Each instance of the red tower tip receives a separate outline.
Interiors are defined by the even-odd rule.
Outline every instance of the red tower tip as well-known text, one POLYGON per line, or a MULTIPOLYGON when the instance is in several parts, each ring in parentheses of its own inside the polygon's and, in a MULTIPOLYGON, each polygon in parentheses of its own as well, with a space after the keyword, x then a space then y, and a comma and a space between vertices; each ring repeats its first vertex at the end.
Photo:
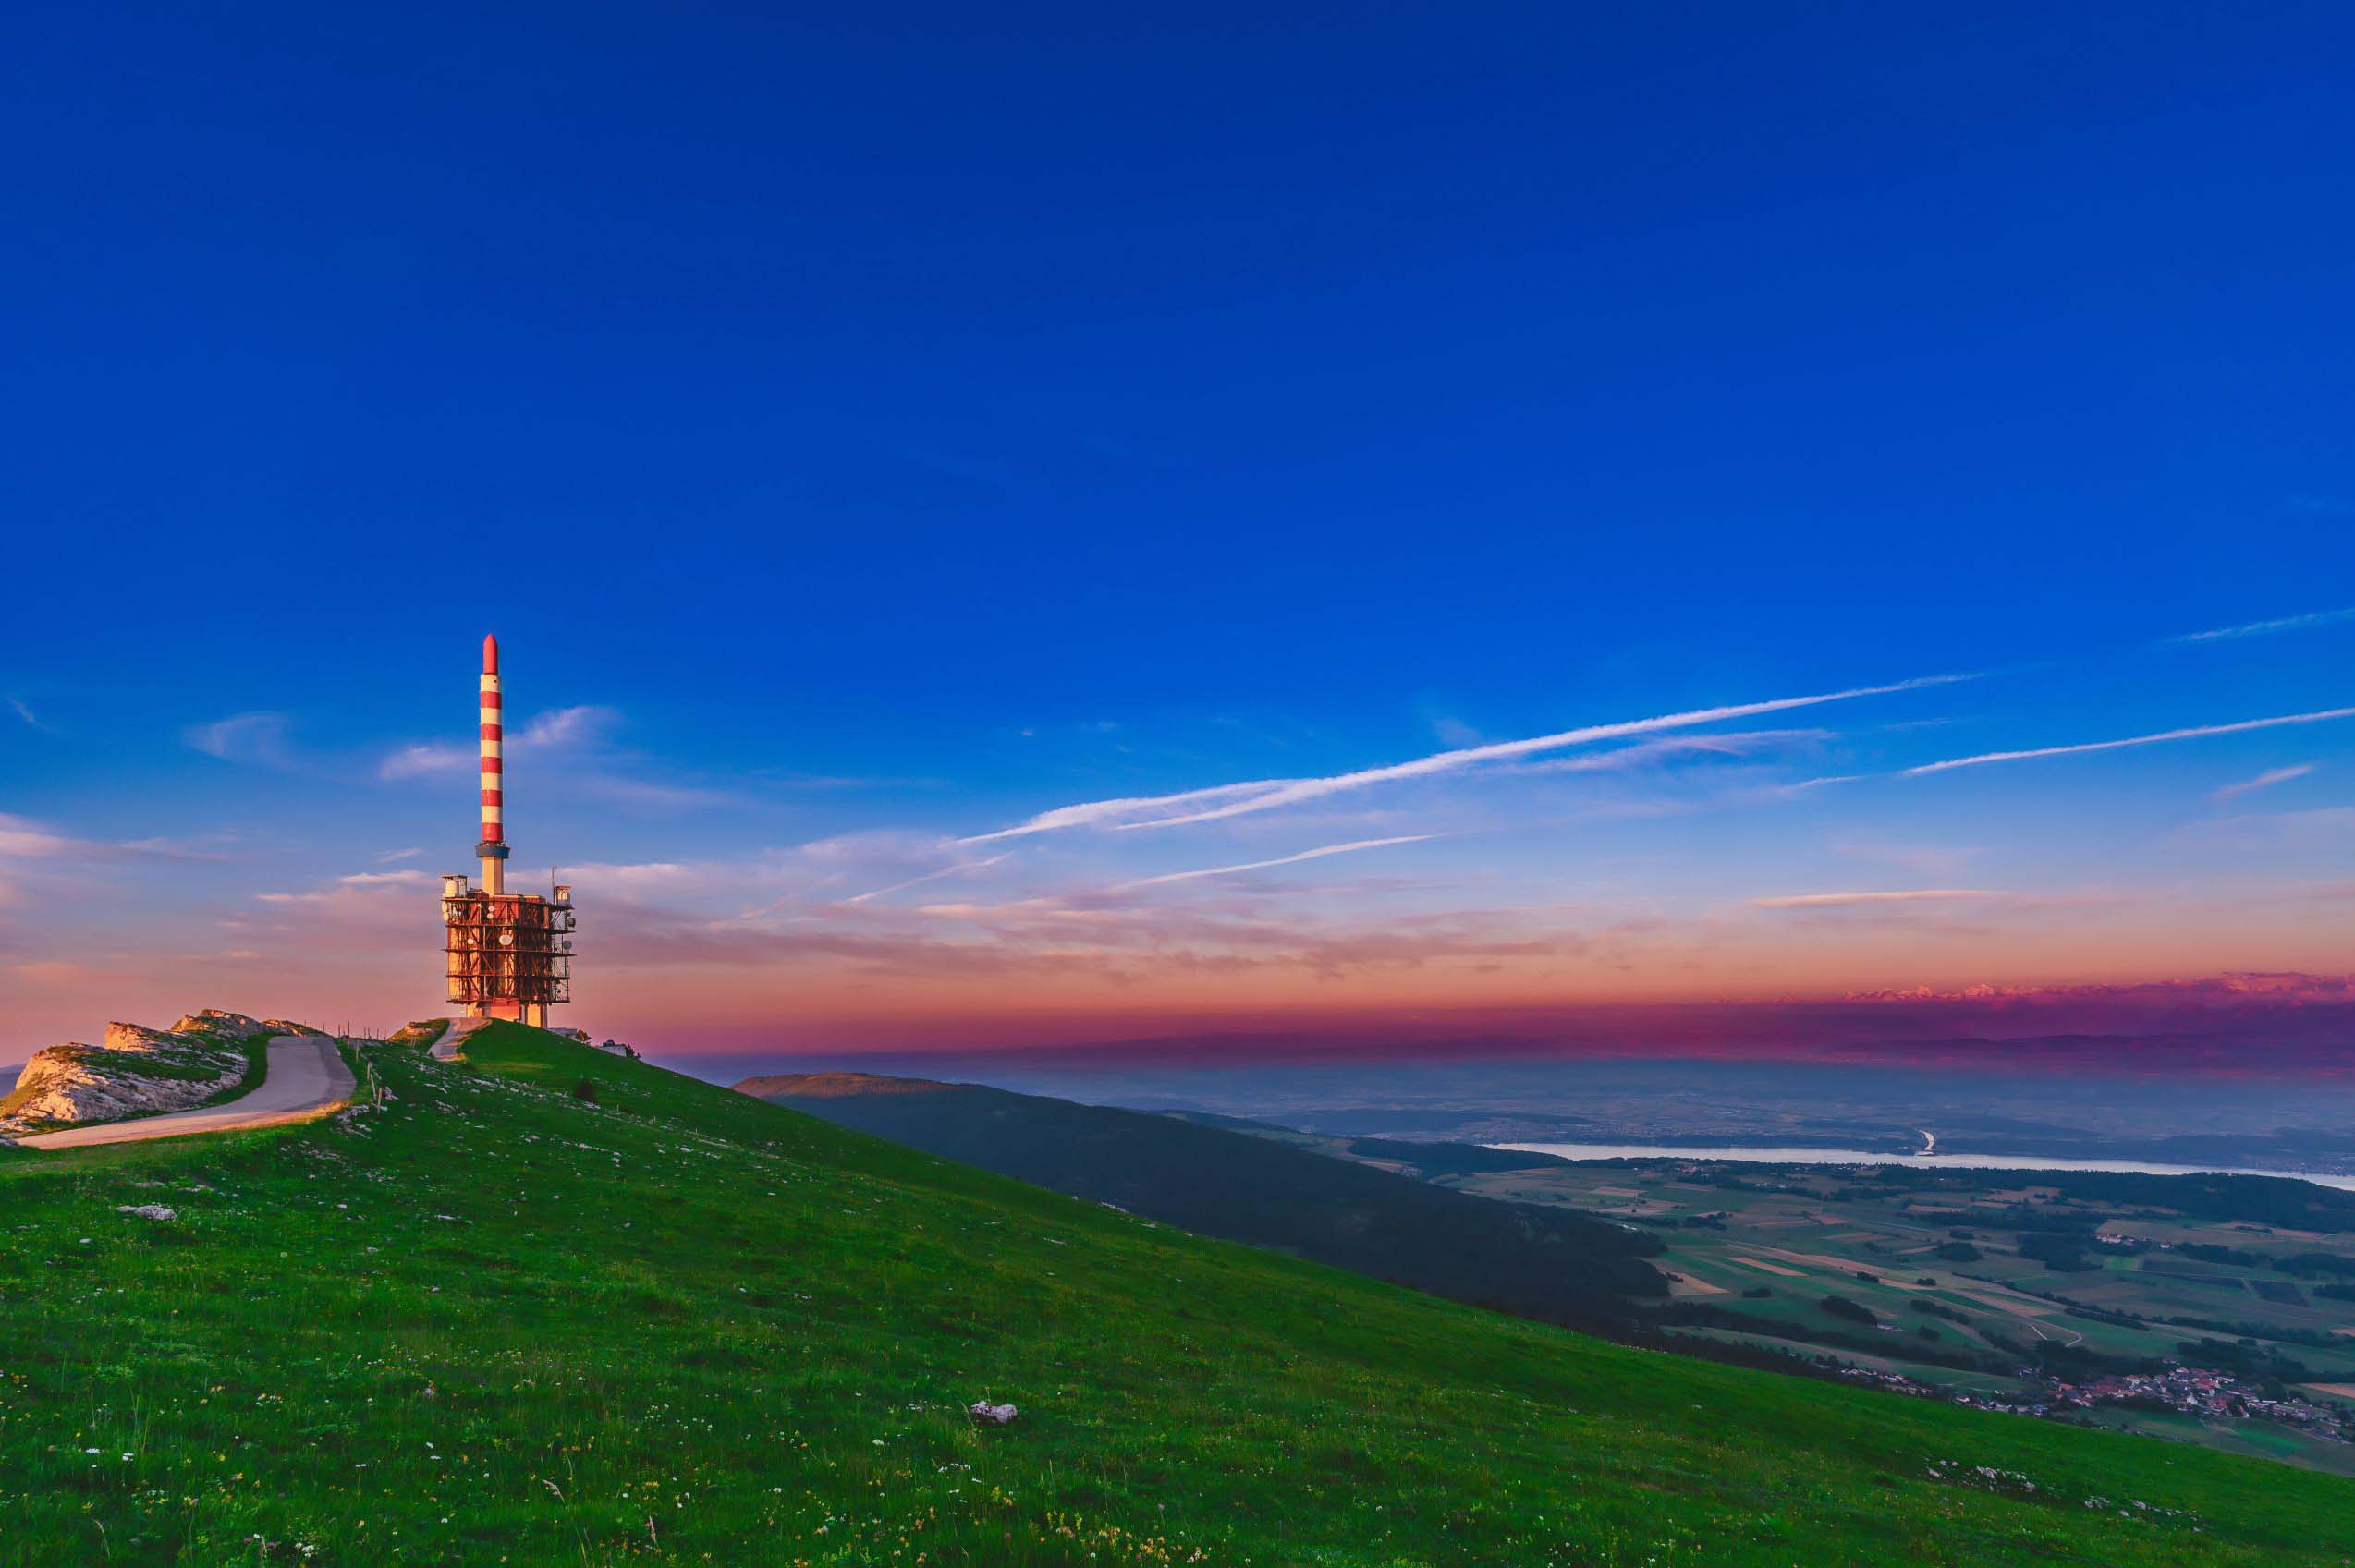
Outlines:
POLYGON ((494 635, 486 635, 483 644, 483 673, 487 675, 498 675, 498 645, 494 635))

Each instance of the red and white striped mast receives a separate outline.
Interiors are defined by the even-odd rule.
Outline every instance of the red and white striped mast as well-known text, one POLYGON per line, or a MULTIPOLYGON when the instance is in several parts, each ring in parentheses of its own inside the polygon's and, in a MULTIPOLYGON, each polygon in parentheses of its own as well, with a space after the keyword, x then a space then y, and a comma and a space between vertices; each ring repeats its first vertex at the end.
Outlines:
POLYGON ((504 863, 509 854, 503 838, 503 730, 501 684, 498 670, 498 646, 494 635, 486 635, 483 644, 483 662, 480 687, 481 842, 477 845, 482 891, 495 896, 504 894, 504 863))

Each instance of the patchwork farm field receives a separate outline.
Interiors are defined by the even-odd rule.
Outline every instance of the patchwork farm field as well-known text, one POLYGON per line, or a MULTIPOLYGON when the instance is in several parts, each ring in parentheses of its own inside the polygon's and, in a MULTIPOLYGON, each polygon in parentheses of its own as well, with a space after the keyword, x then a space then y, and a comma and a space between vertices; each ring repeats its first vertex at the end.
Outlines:
MULTIPOLYGON (((1672 1310, 1697 1337, 1761 1348, 1825 1353, 1856 1367, 2003 1404, 2044 1404, 2056 1378, 2079 1385, 2106 1374, 2174 1364, 2220 1365, 2254 1387, 2318 1403, 2355 1404, 2355 1234, 2332 1194, 2316 1223, 2281 1223, 2275 1196, 2202 1193, 2199 1214, 2150 1199, 2166 1187, 2105 1197, 2078 1175, 2032 1183, 2019 1173, 1740 1164, 1667 1160, 1598 1162, 1444 1177, 1449 1185, 1499 1198, 1565 1205, 1644 1225, 1667 1243, 1659 1265, 1672 1275, 1672 1310)), ((2202 1421, 2168 1412, 2103 1409, 2100 1423, 2355 1475, 2355 1446, 2262 1418, 2202 1421)))

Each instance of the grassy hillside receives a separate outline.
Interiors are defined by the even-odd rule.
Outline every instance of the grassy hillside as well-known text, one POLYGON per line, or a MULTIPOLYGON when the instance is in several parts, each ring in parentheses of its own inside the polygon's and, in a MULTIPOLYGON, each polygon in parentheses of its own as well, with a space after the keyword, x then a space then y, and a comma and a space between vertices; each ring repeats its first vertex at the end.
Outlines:
MULTIPOLYGON (((749 1078, 736 1088, 852 1128, 1067 1194, 1120 1207, 1197 1233, 1268 1247, 1449 1297, 1555 1321, 1591 1326, 1626 1319, 1631 1299, 1665 1300, 1668 1282, 1641 1258, 1664 1250, 1657 1237, 1642 1230, 1550 1207, 1478 1197, 1239 1131, 1182 1119, 962 1084, 847 1073, 749 1078)), ((1507 1154, 1500 1161, 1507 1170, 1539 1162, 1507 1154)))
POLYGON ((1633 1351, 1171 1229, 909 1152, 739 1095, 509 1027, 474 1036, 470 1064, 372 1050, 395 1104, 355 1123, 46 1154, 0 1152, 0 1305, 10 1332, 0 1392, 0 1563, 567 1562, 1162 1564, 2338 1563, 2355 1553, 2355 1485, 2262 1463, 1633 1351), (959 1412, 981 1396, 1021 1406, 1012 1427, 980 1429, 959 1412), (116 1212, 128 1204, 168 1204, 170 1222, 116 1212))

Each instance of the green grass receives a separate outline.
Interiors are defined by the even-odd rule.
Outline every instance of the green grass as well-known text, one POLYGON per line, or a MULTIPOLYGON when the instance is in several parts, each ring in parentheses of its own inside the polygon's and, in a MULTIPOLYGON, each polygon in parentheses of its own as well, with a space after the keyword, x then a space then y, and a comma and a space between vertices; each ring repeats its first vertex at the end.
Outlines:
POLYGON ((437 1064, 400 1047, 361 1047, 397 1099, 356 1122, 1 1159, 0 1564, 323 1562, 1348 1564, 2340 1563, 2355 1553, 2355 1483, 2257 1461, 1619 1347, 1170 1229, 909 1152, 741 1096, 507 1025, 476 1034, 463 1064, 437 1064), (1022 1407, 1012 1427, 979 1429, 960 1412, 982 1396, 1022 1407), (157 1225, 115 1209, 167 1203, 180 1219, 157 1225))
POLYGON ((240 1080, 215 1092, 189 1109, 205 1108, 228 1102, 262 1088, 267 1080, 269 1036, 266 1032, 243 1036, 238 1043, 246 1059, 246 1071, 240 1080))
POLYGON ((2265 1420, 2204 1421, 2192 1416, 2105 1408, 2089 1416, 2095 1424, 2121 1431, 2147 1433, 2229 1453, 2261 1455, 2268 1459, 2310 1466, 2341 1476, 2355 1477, 2355 1449, 2265 1420))

